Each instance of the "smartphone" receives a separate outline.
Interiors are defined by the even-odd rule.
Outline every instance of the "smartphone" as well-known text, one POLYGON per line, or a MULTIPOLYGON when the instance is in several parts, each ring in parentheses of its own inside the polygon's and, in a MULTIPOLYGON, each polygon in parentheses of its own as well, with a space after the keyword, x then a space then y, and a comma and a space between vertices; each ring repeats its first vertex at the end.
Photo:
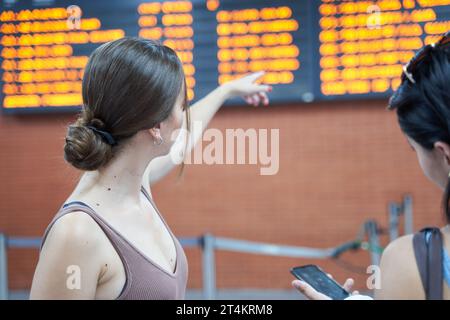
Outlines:
POLYGON ((343 300, 351 295, 341 286, 324 272, 318 266, 314 265, 306 265, 304 266, 295 267, 290 270, 293 275, 298 279, 307 283, 312 286, 315 290, 328 296, 334 300, 343 300))

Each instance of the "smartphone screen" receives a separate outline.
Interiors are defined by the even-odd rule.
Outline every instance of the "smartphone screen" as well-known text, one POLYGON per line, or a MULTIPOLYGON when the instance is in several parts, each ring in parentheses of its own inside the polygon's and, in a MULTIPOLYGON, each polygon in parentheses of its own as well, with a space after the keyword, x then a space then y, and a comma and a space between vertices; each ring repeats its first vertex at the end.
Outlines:
POLYGON ((316 265, 305 265, 307 266, 296 267, 291 269, 291 273, 298 279, 303 281, 309 284, 317 291, 326 295, 335 300, 342 300, 349 297, 349 293, 335 281, 332 279, 316 265))

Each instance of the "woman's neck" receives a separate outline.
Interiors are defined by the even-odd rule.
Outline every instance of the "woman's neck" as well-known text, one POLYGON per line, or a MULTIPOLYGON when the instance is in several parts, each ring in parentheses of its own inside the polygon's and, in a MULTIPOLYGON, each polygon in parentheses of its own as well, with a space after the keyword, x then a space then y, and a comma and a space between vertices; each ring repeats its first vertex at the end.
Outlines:
POLYGON ((94 171, 84 173, 76 189, 77 194, 82 197, 87 195, 91 198, 99 198, 107 200, 110 205, 122 203, 139 203, 143 175, 149 163, 154 157, 150 154, 151 150, 145 150, 140 152, 137 148, 128 148, 125 146, 106 166, 94 171))

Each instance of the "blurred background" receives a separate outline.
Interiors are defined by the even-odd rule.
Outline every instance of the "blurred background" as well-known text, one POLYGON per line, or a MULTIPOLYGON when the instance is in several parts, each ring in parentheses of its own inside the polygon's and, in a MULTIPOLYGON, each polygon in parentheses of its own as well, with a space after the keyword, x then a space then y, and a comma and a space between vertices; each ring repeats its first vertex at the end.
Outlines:
POLYGON ((90 52, 102 43, 125 36, 138 36, 161 40, 175 49, 184 63, 192 104, 220 84, 250 72, 267 70, 263 82, 273 85, 270 106, 254 108, 238 100, 228 101, 209 125, 224 132, 228 129, 279 129, 279 171, 273 175, 260 175, 259 164, 222 165, 188 164, 182 178, 177 178, 177 170, 152 187, 154 199, 174 233, 185 242, 189 265, 188 298, 302 298, 291 286, 290 268, 301 264, 318 264, 342 283, 348 276, 356 279, 356 288, 366 293, 367 268, 390 240, 406 232, 415 231, 427 225, 441 225, 444 221, 440 209, 441 191, 424 178, 415 155, 398 127, 395 112, 386 111, 389 96, 398 85, 402 67, 420 47, 433 41, 450 27, 450 4, 448 0, 358 1, 274 1, 254 0, 237 3, 233 1, 36 1, 2 0, 0 13, 1 48, 0 182, 0 283, 4 298, 25 298, 29 289, 38 257, 37 244, 46 227, 77 183, 81 173, 63 162, 63 146, 67 125, 74 120, 82 102, 80 94, 82 71, 90 52), (318 248, 324 259, 306 257, 291 247, 318 248), (334 259, 328 251, 351 241, 356 249, 346 250, 334 259), (242 240, 224 250, 213 238, 242 240), (250 246, 264 252, 236 252, 253 243, 272 244, 276 247, 250 246), (360 232, 367 221, 372 221, 376 232, 360 232), (405 211, 408 219, 404 227, 405 211))

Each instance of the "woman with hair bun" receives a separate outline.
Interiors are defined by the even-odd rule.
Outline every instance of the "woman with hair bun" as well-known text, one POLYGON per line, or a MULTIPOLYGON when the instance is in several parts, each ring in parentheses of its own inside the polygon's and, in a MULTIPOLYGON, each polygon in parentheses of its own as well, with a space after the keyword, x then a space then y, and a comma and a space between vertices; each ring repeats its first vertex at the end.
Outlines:
POLYGON ((176 165, 173 154, 179 155, 192 147, 196 139, 188 130, 186 139, 173 139, 178 130, 190 128, 190 121, 200 121, 204 128, 227 98, 242 97, 251 105, 268 104, 267 92, 271 90, 270 86, 255 83, 264 73, 260 72, 223 84, 189 108, 187 99, 185 77, 182 64, 173 50, 157 42, 138 38, 123 38, 100 46, 91 55, 85 69, 82 86, 83 107, 79 118, 68 128, 64 149, 64 159, 76 168, 84 171, 78 184, 57 213, 45 232, 30 294, 31 299, 184 299, 188 272, 187 260, 180 244, 160 214, 151 196, 150 185, 168 173, 176 165))

